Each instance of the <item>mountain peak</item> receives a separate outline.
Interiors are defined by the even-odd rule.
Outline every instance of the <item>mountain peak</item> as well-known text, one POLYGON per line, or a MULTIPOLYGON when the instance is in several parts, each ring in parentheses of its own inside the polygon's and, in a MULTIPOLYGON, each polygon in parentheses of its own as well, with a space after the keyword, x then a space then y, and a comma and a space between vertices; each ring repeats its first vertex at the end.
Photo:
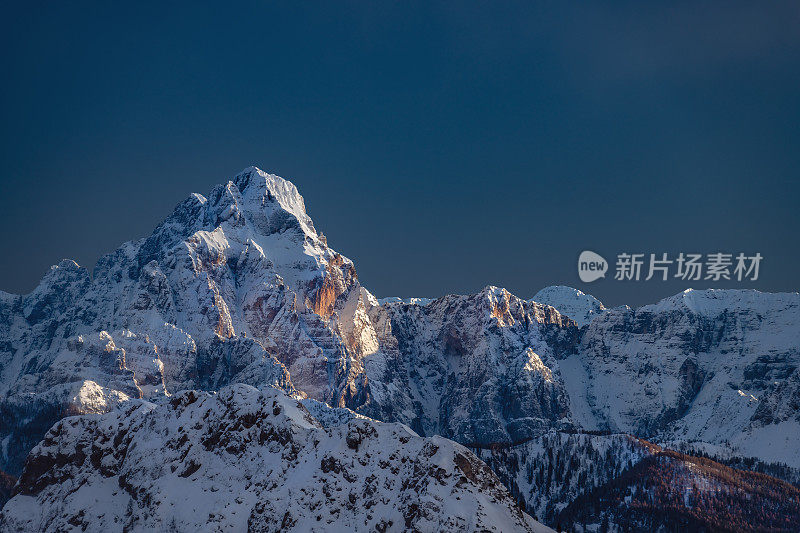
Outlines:
POLYGON ((596 316, 602 313, 606 309, 602 303, 594 297, 574 288, 561 285, 547 287, 539 291, 532 299, 533 301, 554 307, 563 315, 567 316, 572 319, 581 327, 589 323, 596 316))
POLYGON ((259 194, 268 193, 272 195, 274 199, 286 207, 300 208, 299 210, 302 214, 306 215, 304 201, 297 188, 292 182, 277 175, 266 172, 254 166, 250 166, 239 173, 232 180, 237 186, 240 192, 244 194, 247 192, 259 194))
POLYGON ((58 286, 74 281, 81 281, 88 280, 89 276, 88 271, 73 260, 69 259, 62 259, 58 264, 52 265, 42 278, 38 287, 31 294, 55 285, 58 286))

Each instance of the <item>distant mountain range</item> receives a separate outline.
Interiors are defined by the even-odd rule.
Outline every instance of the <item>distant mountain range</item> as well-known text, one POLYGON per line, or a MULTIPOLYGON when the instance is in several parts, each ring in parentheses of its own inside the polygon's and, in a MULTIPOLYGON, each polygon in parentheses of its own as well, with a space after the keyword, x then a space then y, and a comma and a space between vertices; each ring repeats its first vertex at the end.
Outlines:
POLYGON ((354 263, 333 250, 307 214, 303 199, 292 183, 251 166, 205 197, 193 193, 145 239, 129 242, 99 260, 91 273, 68 259, 54 266, 32 293, 22 296, 0 293, 0 469, 20 480, 0 517, 0 530, 106 530, 193 529, 204 522, 256 530, 345 528, 355 530, 540 530, 545 526, 597 530, 675 528, 798 530, 796 484, 800 474, 800 294, 737 290, 691 290, 643 308, 605 308, 597 299, 569 287, 547 287, 528 301, 491 285, 475 295, 377 299, 359 283, 354 263), (135 464, 133 446, 164 450, 164 461, 135 464), (224 471, 231 458, 263 465, 270 472, 224 471), (374 464, 385 464, 398 478, 395 484, 378 476, 374 464), (369 446, 351 446, 352 432, 372 434, 369 446), (251 444, 262 427, 285 436, 251 444), (743 501, 773 509, 769 517, 743 505, 743 501), (302 493, 303 486, 331 492, 323 498, 302 493), (663 476, 674 476, 681 481, 664 489, 663 476), (341 473, 343 461, 352 480, 334 481, 341 473), (278 414, 262 408, 269 401, 281 406, 278 414), (287 457, 287 434, 295 445, 287 457))

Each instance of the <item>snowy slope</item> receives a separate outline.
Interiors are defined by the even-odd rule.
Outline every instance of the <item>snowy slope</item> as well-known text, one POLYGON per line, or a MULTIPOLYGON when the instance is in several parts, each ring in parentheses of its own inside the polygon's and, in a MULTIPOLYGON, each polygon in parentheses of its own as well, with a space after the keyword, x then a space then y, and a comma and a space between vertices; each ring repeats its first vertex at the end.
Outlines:
POLYGON ((275 389, 260 390, 244 385, 233 385, 215 394, 192 391, 182 392, 157 406, 140 400, 105 415, 67 418, 54 427, 33 451, 20 478, 16 496, 7 503, 0 516, 1 531, 278 531, 551 531, 520 511, 495 475, 468 450, 443 438, 421 438, 405 426, 358 418, 325 429, 301 404, 275 389))

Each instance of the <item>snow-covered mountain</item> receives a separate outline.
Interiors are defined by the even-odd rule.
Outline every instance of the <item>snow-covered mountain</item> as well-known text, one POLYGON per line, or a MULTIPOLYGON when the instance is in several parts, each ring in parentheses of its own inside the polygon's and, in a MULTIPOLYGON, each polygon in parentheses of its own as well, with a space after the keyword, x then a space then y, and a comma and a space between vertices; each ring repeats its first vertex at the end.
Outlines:
POLYGON ((606 309, 601 302, 594 297, 584 293, 580 290, 565 286, 550 286, 540 290, 531 300, 543 304, 549 305, 557 309, 561 314, 570 318, 576 322, 579 327, 583 327, 606 309))
POLYGON ((575 421, 586 429, 601 429, 672 441, 696 441, 729 446, 744 455, 800 467, 800 452, 796 445, 800 432, 800 412, 797 401, 798 369, 800 365, 800 293, 771 294, 750 290, 688 290, 681 294, 635 310, 623 308, 609 310, 592 321, 583 335, 577 353, 561 363, 563 368, 569 368, 567 384, 574 413, 582 413, 575 421))
MULTIPOLYGON (((159 405, 183 389, 217 391, 234 383, 275 387, 301 402, 323 425, 346 424, 355 419, 405 423, 422 436, 440 435, 472 447, 512 449, 517 464, 541 463, 544 438, 584 455, 583 465, 602 448, 624 449, 629 437, 604 435, 590 442, 573 435, 583 431, 626 434, 736 459, 750 457, 800 468, 800 453, 794 444, 800 435, 800 295, 734 291, 690 291, 638 309, 605 309, 597 299, 567 287, 549 287, 526 301, 492 285, 473 295, 378 300, 359 283, 353 262, 333 250, 307 214, 303 198, 290 182, 250 167, 205 196, 193 193, 145 239, 130 242, 100 259, 91 273, 68 259, 54 266, 31 295, 0 294, 0 471, 19 476, 26 456, 54 423, 68 415, 105 412, 145 400, 159 405)), ((577 477, 553 478, 545 494, 537 483, 524 485, 504 462, 483 455, 529 510, 548 519, 582 492, 576 489, 577 477)), ((626 463, 607 458, 592 478, 598 484, 614 477, 626 463)))
POLYGON ((0 468, 16 475, 26 454, 54 422, 68 414, 105 411, 130 398, 150 399, 187 388, 215 390, 229 383, 269 384, 337 406, 345 406, 376 418, 404 422, 427 435, 438 433, 481 443, 521 440, 546 427, 570 425, 566 397, 551 369, 558 354, 576 344, 577 327, 551 308, 519 299, 498 288, 488 288, 477 295, 380 303, 358 282, 353 263, 331 249, 306 213, 303 198, 290 182, 250 167, 205 197, 193 193, 146 238, 125 244, 99 261, 92 273, 66 259, 52 269, 30 295, 0 297, 0 351, 0 468))
MULTIPOLYGON (((372 402, 356 407, 372 417, 402 421, 426 434, 439 433, 461 442, 483 445, 524 441, 552 429, 578 429, 620 432, 663 441, 693 441, 728 447, 738 454, 800 467, 800 454, 794 445, 800 431, 800 293, 769 294, 751 290, 689 291, 637 310, 626 307, 601 310, 583 330, 550 307, 517 298, 502 289, 490 287, 473 296, 447 296, 423 305, 397 303, 369 309, 381 349, 364 362, 372 402)), ((570 292, 556 288, 550 294, 570 292)))
POLYGON ((323 235, 317 233, 294 184, 251 167, 205 197, 193 193, 147 238, 127 243, 99 260, 92 274, 68 259, 53 267, 33 293, 23 296, 0 294, 0 415, 1 469, 18 473, 25 455, 55 421, 68 414, 102 412, 129 398, 153 398, 188 388, 215 389, 233 382, 274 385, 295 393, 289 374, 302 393, 338 405, 357 392, 351 386, 360 372, 358 358, 376 349, 374 340, 360 335, 367 319, 360 299, 367 294, 358 284, 352 262, 329 248, 323 235))
POLYGON ((137 400, 107 415, 70 417, 57 424, 30 454, 13 498, 4 506, 0 519, 2 531, 290 531, 513 531, 552 532, 523 513, 492 471, 465 448, 441 437, 421 438, 405 426, 356 417, 326 427, 297 401, 274 389, 258 390, 247 385, 232 385, 215 394, 186 390, 157 405, 137 400))

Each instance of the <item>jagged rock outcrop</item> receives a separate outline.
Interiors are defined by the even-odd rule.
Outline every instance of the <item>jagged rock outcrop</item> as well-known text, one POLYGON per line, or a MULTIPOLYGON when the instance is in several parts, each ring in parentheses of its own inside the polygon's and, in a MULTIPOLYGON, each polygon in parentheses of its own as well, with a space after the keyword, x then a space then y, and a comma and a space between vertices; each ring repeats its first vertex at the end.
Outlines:
POLYGON ((209 530, 258 531, 551 531, 522 512, 494 474, 467 449, 441 437, 421 438, 405 426, 356 417, 325 427, 302 404, 276 389, 258 390, 243 384, 222 388, 218 394, 184 391, 156 405, 141 401, 130 401, 122 408, 105 415, 72 417, 59 422, 30 454, 13 497, 0 513, 0 531, 190 531, 209 530))
POLYGON ((567 396, 558 376, 558 360, 570 354, 577 347, 578 333, 576 325, 550 307, 520 299, 497 287, 488 287, 476 295, 462 296, 447 296, 425 304, 389 303, 371 308, 370 317, 374 325, 381 350, 365 360, 364 365, 368 379, 371 401, 355 408, 373 417, 402 421, 426 435, 441 434, 464 443, 488 444, 522 441, 553 427, 572 428, 567 396))

